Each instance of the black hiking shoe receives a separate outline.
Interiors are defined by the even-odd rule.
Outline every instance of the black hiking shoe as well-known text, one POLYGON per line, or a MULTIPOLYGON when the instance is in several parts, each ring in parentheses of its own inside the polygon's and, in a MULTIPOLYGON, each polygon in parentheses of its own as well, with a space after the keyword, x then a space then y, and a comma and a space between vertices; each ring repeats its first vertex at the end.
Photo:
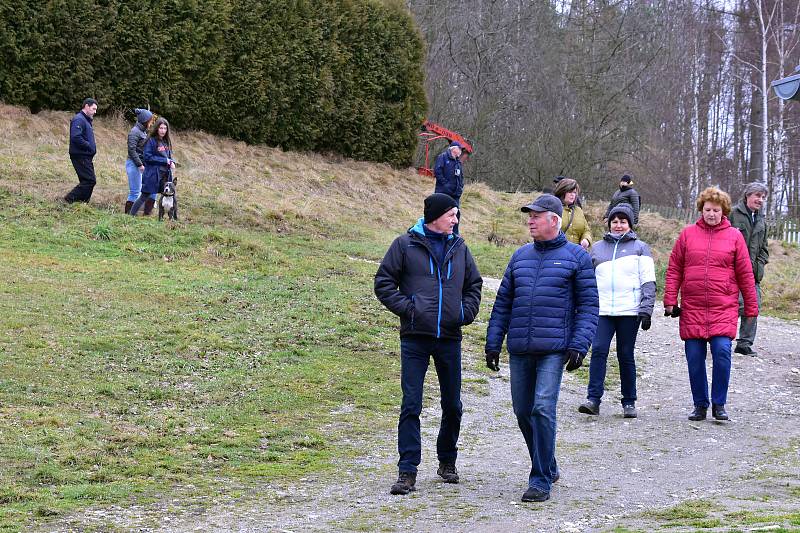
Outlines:
POLYGON ((408 472, 400 472, 398 479, 391 487, 390 494, 397 495, 405 495, 415 490, 416 474, 408 472))
POLYGON ((599 415, 599 403, 595 402, 591 400, 588 400, 582 404, 578 408, 578 412, 591 415, 599 415))
POLYGON ((720 405, 712 404, 712 416, 717 420, 729 420, 729 417, 724 407, 724 405, 720 405))
POLYGON ((623 417, 626 418, 637 418, 637 411, 634 405, 623 405, 623 417))
POLYGON ((543 502, 549 499, 550 496, 548 492, 545 492, 537 488, 533 487, 529 487, 525 492, 522 497, 522 502, 543 502))
POLYGON ((437 474, 443 479, 445 483, 451 483, 455 484, 459 483, 459 476, 456 468, 455 463, 450 463, 440 462, 438 467, 437 474))
POLYGON ((694 409, 688 418, 691 421, 698 421, 705 420, 707 415, 707 407, 703 407, 695 406, 694 409))
POLYGON ((737 353, 750 356, 755 357, 758 355, 756 351, 752 350, 752 348, 748 346, 743 346, 737 345, 734 350, 735 353, 737 353))

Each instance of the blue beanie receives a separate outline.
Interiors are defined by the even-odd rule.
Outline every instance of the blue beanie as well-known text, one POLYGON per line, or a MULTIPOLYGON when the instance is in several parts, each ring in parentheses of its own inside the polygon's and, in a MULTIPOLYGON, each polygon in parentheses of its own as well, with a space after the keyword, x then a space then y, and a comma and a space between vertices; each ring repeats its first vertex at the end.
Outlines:
POLYGON ((151 119, 153 115, 149 110, 137 108, 134 111, 137 117, 137 121, 143 125, 147 123, 151 119))

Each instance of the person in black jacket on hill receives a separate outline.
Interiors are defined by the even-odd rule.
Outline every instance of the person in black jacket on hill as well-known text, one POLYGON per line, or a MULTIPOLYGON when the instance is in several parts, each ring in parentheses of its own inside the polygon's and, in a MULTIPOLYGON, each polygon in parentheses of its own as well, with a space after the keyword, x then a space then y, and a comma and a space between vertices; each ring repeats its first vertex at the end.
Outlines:
POLYGON ((619 190, 615 191, 609 204, 603 219, 608 219, 612 209, 618 205, 627 203, 629 205, 633 213, 632 227, 638 225, 639 214, 641 205, 641 201, 639 193, 633 187, 633 181, 630 175, 625 174, 621 177, 619 185, 619 190))
POLYGON ((389 490, 393 494, 407 494, 415 489, 417 469, 421 461, 421 437, 419 417, 422 409, 423 383, 432 355, 438 378, 441 396, 442 418, 437 442, 438 474, 447 483, 458 483, 459 477, 456 469, 457 445, 462 417, 461 388, 461 327, 471 324, 478 313, 481 296, 482 279, 476 264, 463 239, 452 231, 457 222, 458 207, 453 197, 435 192, 425 199, 423 217, 403 235, 396 238, 385 255, 375 275, 374 291, 381 303, 400 318, 401 375, 402 403, 398 427, 399 477, 389 490))
POLYGON ((82 109, 72 119, 70 125, 69 152, 70 158, 79 180, 79 184, 70 191, 64 198, 67 203, 80 202, 88 202, 96 184, 96 178, 93 163, 93 158, 96 154, 96 146, 92 123, 93 118, 99 105, 94 98, 86 98, 83 102, 82 109))

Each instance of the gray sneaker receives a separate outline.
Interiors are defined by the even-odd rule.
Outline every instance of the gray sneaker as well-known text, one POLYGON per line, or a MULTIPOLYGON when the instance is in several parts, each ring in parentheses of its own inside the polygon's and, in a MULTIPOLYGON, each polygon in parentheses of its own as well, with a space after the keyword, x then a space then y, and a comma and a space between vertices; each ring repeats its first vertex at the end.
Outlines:
POLYGON ((626 418, 637 418, 637 411, 634 405, 623 405, 623 417, 626 418))
POLYGON ((451 483, 455 484, 459 482, 459 476, 456 468, 455 463, 450 463, 440 462, 437 474, 442 477, 445 483, 451 483))
POLYGON ((600 409, 599 403, 595 402, 591 400, 588 400, 582 404, 578 408, 578 412, 591 415, 599 415, 600 409))

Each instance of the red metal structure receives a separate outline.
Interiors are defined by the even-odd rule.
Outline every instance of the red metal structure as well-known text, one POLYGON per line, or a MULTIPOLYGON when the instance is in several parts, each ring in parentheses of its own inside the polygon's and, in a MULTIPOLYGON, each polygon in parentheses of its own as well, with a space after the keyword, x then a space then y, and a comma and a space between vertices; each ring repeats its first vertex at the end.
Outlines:
POLYGON ((425 161, 424 166, 416 168, 419 175, 431 176, 435 175, 429 165, 429 155, 431 143, 439 139, 446 139, 451 142, 456 141, 462 145, 462 152, 468 155, 472 154, 474 150, 471 144, 463 136, 444 127, 436 123, 427 120, 422 124, 419 136, 425 143, 425 161))

